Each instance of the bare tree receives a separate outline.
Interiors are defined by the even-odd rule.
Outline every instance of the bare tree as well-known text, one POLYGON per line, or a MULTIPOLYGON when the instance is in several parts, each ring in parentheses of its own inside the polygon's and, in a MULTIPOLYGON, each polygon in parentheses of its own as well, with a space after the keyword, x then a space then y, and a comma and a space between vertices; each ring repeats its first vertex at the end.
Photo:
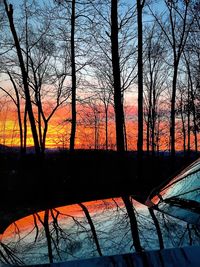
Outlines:
POLYGON ((172 162, 174 161, 175 153, 175 116, 176 112, 175 108, 176 104, 176 92, 178 73, 180 60, 188 37, 191 26, 193 22, 193 18, 189 17, 189 5, 190 5, 189 1, 185 1, 182 5, 175 1, 165 1, 165 3, 167 10, 162 16, 167 15, 167 20, 164 22, 155 15, 149 5, 149 8, 154 16, 157 22, 165 35, 167 41, 172 50, 173 54, 172 64, 173 72, 172 82, 171 101, 171 106, 170 129, 170 136, 171 154, 172 162))
POLYGON ((64 60, 60 60, 60 64, 58 64, 55 54, 56 49, 60 47, 58 46, 56 47, 53 42, 46 37, 43 36, 38 42, 35 46, 30 49, 29 62, 29 83, 34 93, 34 101, 33 101, 37 108, 37 122, 41 152, 44 153, 46 146, 46 140, 48 129, 49 122, 59 107, 64 103, 65 103, 70 96, 70 90, 66 89, 65 82, 68 75, 68 61, 64 56, 64 60))
POLYGON ((17 33, 16 31, 14 22, 13 17, 13 8, 12 4, 8 5, 6 0, 3 1, 8 20, 9 20, 10 30, 12 34, 14 42, 14 43, 17 53, 19 63, 22 77, 24 90, 26 101, 26 106, 28 114, 31 127, 32 134, 34 142, 35 151, 39 156, 40 152, 40 149, 38 136, 35 122, 31 99, 29 88, 28 79, 28 75, 22 53, 22 51, 17 33))
POLYGON ((92 66, 96 69, 95 73, 98 80, 102 82, 102 78, 107 94, 111 97, 115 113, 115 121, 116 143, 117 150, 123 151, 125 148, 125 134, 124 129, 125 122, 123 105, 125 92, 128 90, 133 83, 135 77, 134 75, 136 64, 134 66, 135 60, 135 55, 136 51, 134 44, 135 36, 133 36, 131 30, 134 23, 134 15, 133 6, 127 5, 123 2, 115 3, 108 1, 104 3, 99 1, 97 5, 93 4, 93 7, 95 15, 92 33, 92 38, 94 39, 93 56, 93 61, 92 66), (121 137, 124 139, 120 141, 121 137))
POLYGON ((23 61, 19 69, 23 65, 25 73, 25 78, 21 75, 22 71, 18 71, 18 63, 15 57, 11 56, 13 52, 13 48, 10 44, 10 51, 6 52, 7 56, 3 56, 6 62, 4 69, 8 74, 15 93, 10 95, 17 105, 21 146, 25 150, 26 146, 27 126, 27 114, 29 114, 28 107, 31 105, 31 108, 35 126, 39 148, 39 153, 44 153, 46 145, 46 141, 48 130, 49 122, 55 113, 62 104, 66 102, 70 95, 69 91, 66 85, 66 78, 69 74, 69 61, 67 52, 68 46, 63 47, 63 43, 53 41, 52 38, 53 33, 57 33, 52 21, 48 16, 49 12, 43 17, 43 7, 39 8, 33 3, 27 6, 27 1, 25 0, 21 11, 24 18, 20 21, 19 32, 24 32, 23 36, 20 40, 20 46, 21 58, 23 61), (34 20, 42 17, 39 24, 35 25, 34 20), (28 91, 30 104, 29 106, 27 101, 26 90, 28 91), (21 99, 26 104, 20 104, 21 99), (24 118, 22 120, 22 114, 24 114, 24 118), (24 78, 26 82, 24 87, 24 78))
POLYGON ((155 156, 156 142, 156 137, 157 133, 156 131, 158 120, 159 109, 161 109, 161 103, 162 94, 166 87, 165 81, 166 81, 168 74, 168 66, 165 64, 164 59, 166 53, 165 51, 166 47, 163 38, 163 34, 157 28, 155 24, 153 24, 152 27, 149 25, 148 26, 147 34, 145 34, 145 47, 143 55, 144 55, 144 73, 143 71, 144 79, 144 86, 145 84, 144 93, 144 107, 146 118, 146 141, 147 153, 149 153, 151 148, 152 155, 155 156), (148 29, 151 27, 151 31, 148 29))

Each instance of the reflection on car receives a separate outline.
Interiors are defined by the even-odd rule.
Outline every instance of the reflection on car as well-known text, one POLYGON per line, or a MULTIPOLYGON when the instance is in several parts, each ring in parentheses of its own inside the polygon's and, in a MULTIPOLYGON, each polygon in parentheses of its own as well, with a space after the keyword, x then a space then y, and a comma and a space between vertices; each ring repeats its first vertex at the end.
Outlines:
POLYGON ((154 189, 146 201, 146 205, 153 208, 171 215, 186 221, 195 225, 200 225, 200 158, 190 165, 185 169, 178 175, 166 184, 154 189))
POLYGON ((200 186, 200 161, 198 160, 166 184, 154 190, 148 198, 145 205, 141 204, 131 196, 124 196, 116 198, 106 199, 87 202, 49 209, 36 213, 14 222, 8 227, 0 237, 0 266, 13 265, 24 265, 49 264, 62 265, 67 267, 84 266, 90 267, 99 266, 135 266, 139 267, 148 266, 182 266, 200 266, 200 221, 200 213, 199 204, 200 196, 199 192, 200 186))

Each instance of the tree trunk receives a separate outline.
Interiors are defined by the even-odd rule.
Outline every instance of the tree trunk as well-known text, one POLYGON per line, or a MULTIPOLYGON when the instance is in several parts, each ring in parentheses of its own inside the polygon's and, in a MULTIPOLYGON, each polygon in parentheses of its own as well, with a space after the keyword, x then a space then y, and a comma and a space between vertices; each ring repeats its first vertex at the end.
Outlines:
POLYGON ((20 154, 23 155, 24 153, 24 148, 23 146, 24 142, 23 137, 23 130, 21 116, 20 104, 18 104, 17 107, 18 120, 20 135, 20 154))
POLYGON ((128 143, 127 136, 126 123, 125 118, 124 121, 124 135, 125 147, 125 151, 128 151, 128 143))
POLYGON ((23 143, 24 150, 24 154, 26 154, 27 142, 27 109, 26 104, 25 102, 24 117, 23 121, 24 125, 24 145, 23 143))
POLYGON ((123 104, 122 100, 121 83, 120 77, 121 75, 120 70, 119 55, 118 34, 118 1, 114 0, 112 0, 111 3, 111 37, 112 59, 113 78, 114 82, 114 105, 115 111, 116 133, 116 137, 117 151, 120 152, 124 152, 124 119, 123 104))
POLYGON ((152 130, 152 82, 153 84, 152 77, 152 72, 150 69, 150 83, 149 98, 148 116, 147 123, 147 152, 149 155, 150 147, 150 143, 151 143, 152 146, 152 142, 150 142, 150 137, 151 136, 152 138, 152 135, 150 135, 150 129, 152 130))
POLYGON ((98 121, 96 114, 94 114, 94 148, 95 150, 98 149, 98 124, 97 119, 98 121))
POLYGON ((137 16, 138 36, 138 137, 137 146, 139 162, 142 160, 143 154, 143 38, 142 19, 142 12, 143 4, 141 4, 141 0, 137 0, 137 16))
POLYGON ((172 165, 174 164, 175 156, 175 115, 176 109, 175 111, 176 97, 176 90, 177 80, 178 68, 178 64, 175 60, 174 65, 173 82, 172 87, 172 91, 171 106, 171 110, 170 133, 170 137, 171 153, 171 157, 172 165))
POLYGON ((44 127, 42 141, 42 145, 41 150, 43 155, 44 155, 46 147, 46 139, 48 128, 48 120, 45 120, 44 123, 44 127))
POLYGON ((186 60, 187 68, 189 79, 190 86, 191 90, 191 104, 193 119, 193 126, 194 130, 193 130, 195 142, 195 151, 197 154, 198 150, 198 144, 197 133, 197 129, 196 116, 195 100, 193 88, 193 84, 192 79, 190 67, 188 60, 185 58, 186 60))
POLYGON ((188 103, 187 118, 187 124, 188 134, 187 138, 188 137, 187 152, 188 156, 190 155, 191 143, 191 133, 190 118, 190 82, 188 78, 188 103))
POLYGON ((149 155, 150 147, 150 122, 149 109, 148 111, 147 126, 146 132, 147 130, 146 135, 146 145, 147 155, 149 155))
MULTIPOLYGON (((185 124, 183 114, 182 106, 182 102, 181 103, 181 112, 180 110, 181 114, 182 127, 183 139, 183 146, 184 156, 186 153, 186 135, 185 124)), ((182 99, 180 100, 182 101, 182 99)))
POLYGON ((71 95, 72 93, 71 100, 71 113, 72 117, 71 122, 71 126, 70 145, 70 151, 74 151, 75 145, 76 126, 76 72, 75 53, 75 39, 74 41, 75 35, 75 9, 76 1, 74 0, 72 0, 72 4, 71 23, 71 60, 72 82, 71 95))
POLYGON ((152 156, 155 156, 155 132, 156 116, 156 90, 154 85, 153 90, 153 97, 152 112, 152 142, 151 140, 152 144, 152 156))
POLYGON ((32 135, 33 137, 35 150, 36 154, 40 154, 40 148, 39 143, 36 126, 35 123, 34 115, 33 113, 31 99, 29 89, 28 80, 28 76, 25 66, 19 41, 14 24, 13 19, 13 8, 11 4, 8 7, 6 0, 4 0, 4 4, 7 16, 9 20, 10 29, 13 37, 16 49, 19 62, 21 71, 24 90, 26 101, 26 105, 30 123, 31 127, 32 135))
POLYGON ((105 107, 105 147, 107 151, 108 149, 108 109, 106 105, 105 107))
POLYGON ((38 107, 38 126, 39 140, 40 146, 42 149, 42 125, 41 112, 39 107, 40 103, 37 103, 38 107))
POLYGON ((194 100, 193 86, 191 82, 191 87, 192 103, 192 109, 193 119, 193 123, 194 131, 193 129, 195 141, 195 151, 197 154, 198 150, 198 145, 197 130, 198 128, 196 120, 196 110, 194 100))

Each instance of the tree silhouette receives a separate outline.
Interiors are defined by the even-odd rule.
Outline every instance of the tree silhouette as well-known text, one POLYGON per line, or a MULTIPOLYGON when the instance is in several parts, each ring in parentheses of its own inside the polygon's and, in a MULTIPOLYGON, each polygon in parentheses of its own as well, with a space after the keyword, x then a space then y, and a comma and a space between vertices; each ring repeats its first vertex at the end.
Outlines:
POLYGON ((26 101, 26 106, 31 126, 31 129, 33 137, 35 149, 36 154, 40 154, 40 149, 38 136, 34 117, 29 88, 28 79, 28 74, 26 70, 21 48, 20 45, 18 36, 15 27, 13 17, 13 8, 12 4, 8 5, 6 0, 3 1, 8 20, 9 20, 10 30, 12 34, 19 62, 23 82, 24 90, 26 101))

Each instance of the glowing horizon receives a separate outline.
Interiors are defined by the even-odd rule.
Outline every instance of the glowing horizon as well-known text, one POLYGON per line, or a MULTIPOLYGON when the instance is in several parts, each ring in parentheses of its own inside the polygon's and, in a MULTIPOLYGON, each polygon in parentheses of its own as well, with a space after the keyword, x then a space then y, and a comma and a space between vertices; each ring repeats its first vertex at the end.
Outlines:
MULTIPOLYGON (((80 104, 77 105, 77 125, 75 145, 75 149, 106 149, 105 124, 105 115, 102 104, 97 106, 98 111, 96 115, 95 110, 88 106, 83 106, 80 104), (95 134, 95 124, 96 123, 96 137, 95 134), (95 115, 97 118, 95 123, 95 115), (95 137, 96 139, 96 147, 95 144, 95 137)), ((65 104, 57 110, 51 119, 48 128, 46 143, 46 149, 68 149, 69 147, 70 132, 71 128, 70 117, 70 104, 65 104)), ((10 147, 20 147, 20 136, 16 108, 11 103, 0 112, 0 144, 10 147)), ((127 105, 125 105, 126 129, 127 146, 128 150, 137 150, 137 109, 135 105, 130 105, 130 98, 127 105)), ((116 150, 115 129, 115 124, 114 111, 112 106, 110 105, 108 117, 108 149, 112 150, 116 150)), ((159 151, 169 151, 169 121, 160 121, 160 130, 159 151)), ((177 119, 176 136, 176 150, 178 151, 183 150, 183 141, 180 122, 177 119)), ((32 135, 29 124, 28 122, 27 127, 27 148, 34 146, 32 135)), ((146 150, 146 126, 144 122, 144 150, 146 150)), ((191 149, 194 148, 194 137, 191 133, 191 149)))

